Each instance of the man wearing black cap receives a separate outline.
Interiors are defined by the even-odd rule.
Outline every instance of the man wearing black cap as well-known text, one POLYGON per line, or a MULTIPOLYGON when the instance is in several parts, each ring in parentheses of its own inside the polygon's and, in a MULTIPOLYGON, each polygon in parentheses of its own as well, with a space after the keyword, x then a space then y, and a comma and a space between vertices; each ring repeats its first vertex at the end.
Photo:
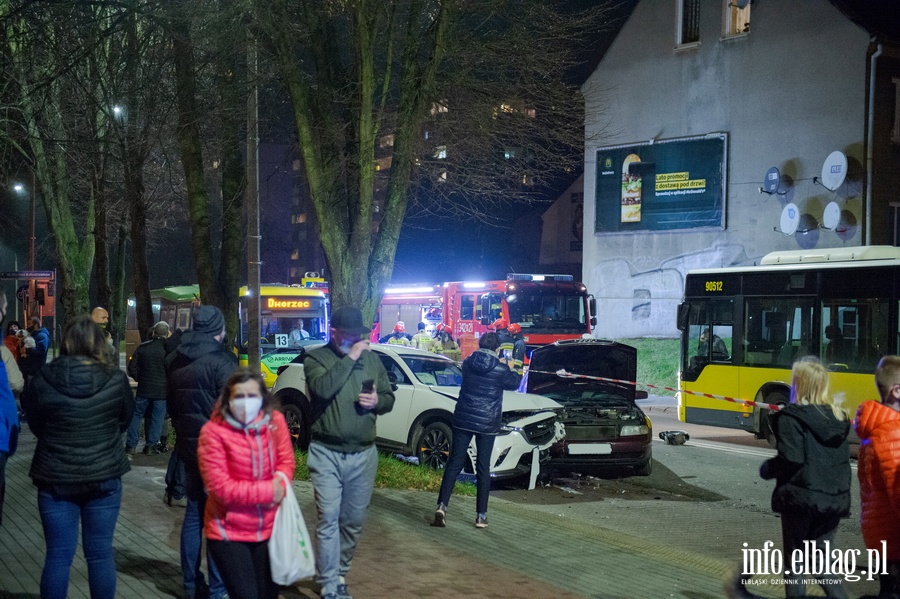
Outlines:
MULTIPOLYGON (((222 342, 225 335, 225 320, 221 311, 214 306, 204 305, 194 308, 192 315, 192 330, 185 332, 177 349, 166 357, 167 393, 167 408, 176 432, 176 452, 184 467, 187 504, 181 532, 181 561, 185 594, 189 598, 207 596, 206 582, 200 569, 203 520, 206 497, 197 461, 197 445, 201 428, 209 419, 215 404, 227 381, 238 365, 237 357, 224 349, 222 342)), ((209 577, 208 598, 221 599, 226 593, 219 573, 209 554, 207 554, 209 577)))
POLYGON ((306 378, 311 395, 312 415, 311 441, 307 462, 314 488, 318 515, 316 559, 317 577, 323 599, 349 599, 345 577, 349 570, 371 496, 378 464, 378 455, 374 444, 376 433, 376 416, 391 411, 395 399, 387 374, 379 358, 368 349, 370 328, 363 326, 361 311, 353 307, 341 307, 333 312, 331 326, 331 339, 329 345, 310 351, 304 362, 306 378))

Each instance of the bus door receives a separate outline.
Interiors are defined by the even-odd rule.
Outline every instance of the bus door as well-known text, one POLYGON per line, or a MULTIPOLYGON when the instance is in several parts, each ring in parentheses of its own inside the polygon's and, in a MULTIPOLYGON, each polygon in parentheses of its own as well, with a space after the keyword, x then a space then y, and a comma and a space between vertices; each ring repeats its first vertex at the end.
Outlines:
POLYGON ((888 332, 889 312, 889 305, 886 300, 871 298, 860 299, 826 299, 821 301, 820 356, 831 371, 873 372, 879 358, 889 352, 890 337, 888 332))
MULTIPOLYGON (((740 381, 740 369, 734 367, 735 353, 740 354, 741 349, 734 339, 734 299, 707 299, 687 301, 686 321, 684 325, 682 356, 682 387, 684 391, 699 391, 710 388, 717 389, 717 394, 733 397, 739 397, 740 381)), ((739 404, 728 403, 723 400, 684 393, 682 400, 689 422, 739 428, 744 417, 735 411, 743 411, 739 404)))

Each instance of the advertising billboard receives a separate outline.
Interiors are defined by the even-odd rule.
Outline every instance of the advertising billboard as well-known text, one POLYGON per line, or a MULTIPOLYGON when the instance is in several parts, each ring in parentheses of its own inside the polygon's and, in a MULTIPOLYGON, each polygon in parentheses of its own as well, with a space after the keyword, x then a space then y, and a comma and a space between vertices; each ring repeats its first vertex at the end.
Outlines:
POLYGON ((595 233, 604 234, 640 231, 664 231, 699 228, 724 228, 726 177, 727 133, 716 133, 703 136, 662 140, 597 149, 597 167, 595 233))

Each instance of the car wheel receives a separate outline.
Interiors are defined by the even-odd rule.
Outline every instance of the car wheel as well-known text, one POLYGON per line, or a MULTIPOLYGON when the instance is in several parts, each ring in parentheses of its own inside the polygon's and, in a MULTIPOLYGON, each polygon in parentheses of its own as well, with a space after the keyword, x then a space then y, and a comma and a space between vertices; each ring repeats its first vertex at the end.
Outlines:
MULTIPOLYGON (((761 420, 761 431, 771 447, 775 448, 778 443, 770 423, 770 417, 773 413, 767 410, 767 413, 763 414, 761 420)), ((776 391, 767 395, 764 403, 777 405, 783 408, 788 404, 789 399, 786 393, 782 391, 776 391)))
POLYGON ((452 439, 452 432, 450 427, 443 422, 438 421, 426 425, 418 436, 416 444, 416 454, 419 464, 437 469, 443 469, 449 460, 449 456, 452 439))
POLYGON ((295 448, 305 451, 308 449, 310 441, 310 429, 308 420, 299 406, 292 404, 285 404, 280 408, 285 417, 290 435, 295 448))
POLYGON ((651 475, 652 471, 652 457, 644 463, 634 468, 634 474, 637 476, 647 476, 651 475))

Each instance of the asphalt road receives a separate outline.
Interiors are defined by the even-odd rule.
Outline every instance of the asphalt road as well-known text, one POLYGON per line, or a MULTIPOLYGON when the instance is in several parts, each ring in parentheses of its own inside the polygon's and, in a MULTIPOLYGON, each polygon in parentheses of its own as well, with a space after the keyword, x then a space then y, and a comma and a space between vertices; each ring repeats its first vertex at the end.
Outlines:
MULTIPOLYGON (((678 421, 674 398, 652 397, 639 402, 652 421, 654 433, 653 473, 646 477, 631 476, 628 472, 609 471, 586 476, 554 476, 549 483, 532 491, 511 488, 495 490, 492 495, 566 518, 610 529, 620 533, 673 545, 706 557, 740 562, 742 547, 760 548, 768 540, 781 547, 780 519, 771 511, 770 502, 774 481, 761 480, 758 473, 760 464, 776 452, 765 442, 743 431, 685 424, 678 421), (683 430, 691 436, 683 446, 668 445, 656 436, 665 430, 683 430)), ((851 517, 841 521, 835 543, 839 548, 865 550, 860 530, 858 507, 859 490, 855 462, 852 462, 851 517)), ((877 593, 877 583, 864 580, 844 583, 852 598, 877 593)), ((765 597, 783 597, 783 591, 776 584, 754 589, 765 597)))

